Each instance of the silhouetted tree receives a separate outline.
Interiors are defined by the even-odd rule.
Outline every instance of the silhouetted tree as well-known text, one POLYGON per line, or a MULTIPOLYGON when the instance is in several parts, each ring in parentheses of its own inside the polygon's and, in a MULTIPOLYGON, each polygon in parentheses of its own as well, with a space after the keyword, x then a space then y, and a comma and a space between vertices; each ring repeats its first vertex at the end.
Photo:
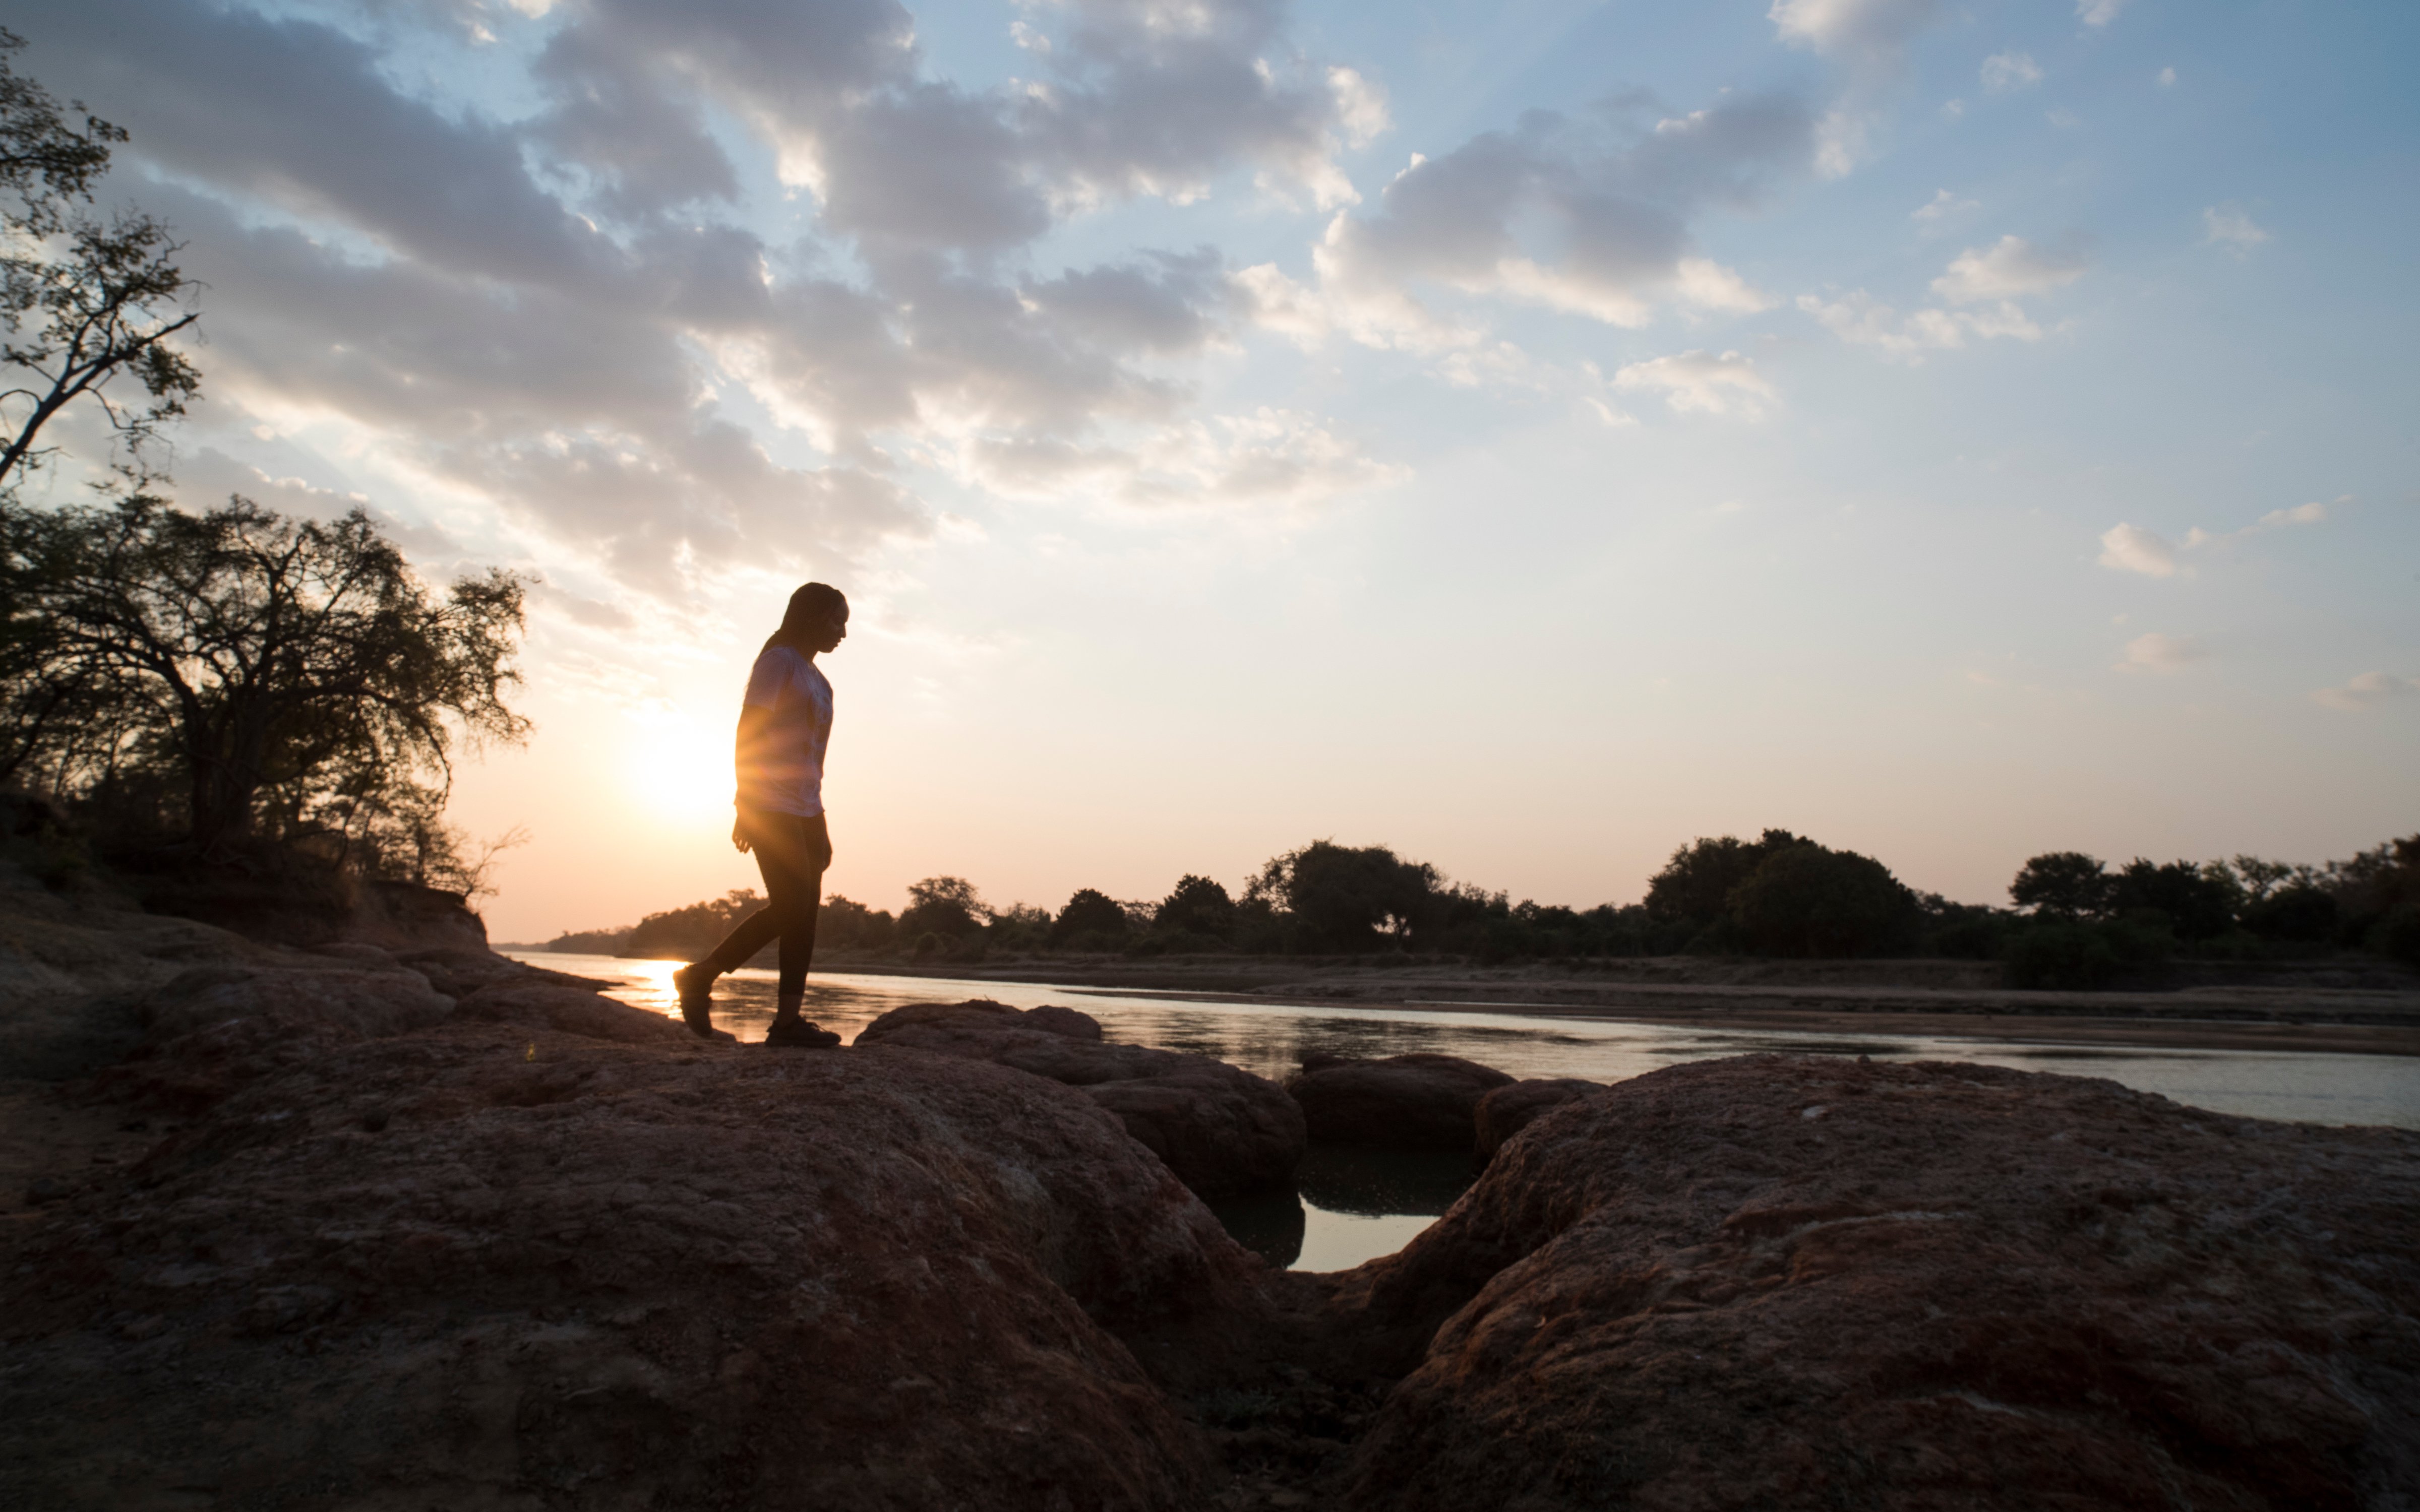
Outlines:
POLYGON ((2227 933, 2233 926, 2240 894, 2232 874, 2216 862, 2207 868, 2184 859, 2159 865, 2139 856, 2128 864, 2110 883, 2109 908, 2118 916, 2157 914, 2180 940, 2207 940, 2227 933))
POLYGON ((0 321, 8 331, 0 351, 7 385, 0 403, 0 506, 44 454, 39 437, 52 419, 82 400, 97 404, 122 442, 137 453, 162 421, 179 414, 199 388, 199 373, 168 341, 199 317, 184 306, 195 288, 173 261, 180 249, 163 224, 137 213, 101 222, 86 211, 92 184, 107 169, 111 144, 126 140, 126 132, 71 104, 64 111, 40 85, 13 71, 9 55, 26 44, 0 28, 0 321), (114 379, 130 375, 148 400, 130 405, 110 392, 114 379), (81 129, 70 123, 70 114, 85 116, 81 129))
POLYGON ((1682 923, 1702 929, 1714 926, 1728 918, 1731 894, 1768 856, 1802 841, 1790 831, 1770 827, 1753 843, 1728 836, 1715 839, 1700 838, 1675 850, 1664 869, 1652 877, 1644 904, 1650 918, 1665 923, 1682 923))
POLYGON ((2010 884, 2009 894, 2016 904, 2047 918, 2069 920, 2103 917, 2109 908, 2113 882, 2102 861, 2086 854, 2071 851, 2040 854, 2025 862, 2010 884))
POLYGON ((962 878, 943 875, 926 878, 908 887, 909 904, 899 917, 895 932, 900 938, 912 942, 930 933, 962 940, 980 933, 986 911, 973 885, 962 878))
POLYGON ((528 723, 504 704, 522 613, 523 583, 503 570, 462 579, 438 599, 361 511, 329 523, 285 518, 241 499, 196 517, 140 495, 110 507, 21 512, 13 522, 10 565, 25 609, 47 628, 40 645, 8 668, 0 697, 9 714, 0 779, 36 772, 53 792, 140 791, 146 772, 177 780, 164 819, 203 853, 252 835, 264 811, 283 835, 318 831, 427 845, 450 786, 455 739, 519 741, 528 723), (78 712, 72 722, 41 712, 64 705, 78 712))
POLYGON ((1165 932, 1196 933, 1225 940, 1232 935, 1235 923, 1235 904, 1225 888, 1215 880, 1190 873, 1182 878, 1169 896, 1156 907, 1153 927, 1165 932))
POLYGON ((874 909, 835 893, 822 900, 818 913, 817 949, 882 949, 892 943, 897 924, 890 911, 874 909))
POLYGON ((1349 951, 1374 948, 1388 934, 1405 940, 1431 908, 1441 880, 1433 866, 1403 860, 1386 846, 1349 848, 1323 840, 1268 861, 1248 890, 1248 900, 1264 900, 1284 909, 1299 949, 1349 951))
POLYGON ((1730 911, 1745 938, 1761 953, 1784 956, 1853 957, 1909 949, 1921 916, 1916 896, 1876 859, 1804 841, 1773 851, 1730 895, 1730 911))
POLYGON ((1051 945, 1065 948, 1111 948, 1129 933, 1129 920, 1123 905, 1097 889, 1082 888, 1074 893, 1054 919, 1048 935, 1051 945))

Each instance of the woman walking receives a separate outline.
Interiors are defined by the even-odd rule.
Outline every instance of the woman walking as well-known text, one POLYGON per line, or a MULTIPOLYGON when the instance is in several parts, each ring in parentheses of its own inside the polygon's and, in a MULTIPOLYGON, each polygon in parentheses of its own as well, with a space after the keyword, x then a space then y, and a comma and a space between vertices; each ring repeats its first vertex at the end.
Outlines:
POLYGON ((768 944, 779 939, 776 1012, 765 1043, 806 1047, 837 1046, 840 1038, 799 1016, 806 979, 814 949, 822 877, 832 856, 821 793, 822 768, 833 716, 832 689, 814 659, 845 639, 848 607, 844 595, 827 584, 808 583, 792 594, 782 625, 765 643, 751 671, 736 738, 735 846, 744 854, 752 850, 765 883, 768 904, 736 926, 706 958, 673 973, 684 1021, 699 1037, 713 1038, 709 997, 715 978, 746 963, 768 944))

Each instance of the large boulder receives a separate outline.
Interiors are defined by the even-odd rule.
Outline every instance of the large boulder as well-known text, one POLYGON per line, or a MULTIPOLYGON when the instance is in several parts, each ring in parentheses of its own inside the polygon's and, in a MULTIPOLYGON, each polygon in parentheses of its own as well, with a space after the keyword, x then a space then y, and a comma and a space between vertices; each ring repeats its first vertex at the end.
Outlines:
POLYGON ((1047 1005, 1025 1012, 993 1002, 908 1005, 887 1012, 858 1034, 856 1046, 908 1049, 986 1060, 1081 1088, 1200 1196, 1218 1196, 1281 1186, 1290 1180, 1307 1147, 1303 1118, 1294 1100, 1276 1084, 1208 1057, 1104 1041, 1098 1022, 1075 1010, 1047 1005))
POLYGON ((1524 1079, 1493 1088, 1482 1096, 1474 1108, 1475 1152, 1481 1165, 1491 1160, 1502 1144, 1544 1113, 1572 1102, 1605 1092, 1606 1085, 1574 1078, 1524 1079))
POLYGON ((268 1017, 323 1026, 346 1037, 371 1038, 398 1034, 442 1023, 454 1010, 454 999, 437 992, 424 975, 386 962, 332 959, 321 962, 194 966, 149 994, 140 1005, 143 1023, 153 1040, 167 1040, 238 1018, 268 1017))
POLYGON ((314 1057, 271 1067, 152 1152, 126 1181, 54 1207, 39 1227, 14 1229, 0 1288, 0 1479, 10 1504, 60 1509, 214 1505, 1171 1508, 1204 1505, 1213 1474, 1201 1439, 1161 1392, 1263 1318, 1262 1272, 1192 1195, 1092 1099, 1073 1088, 974 1059, 875 1048, 836 1057, 612 1043, 523 1025, 458 1021, 404 1037, 324 1044, 314 1057))
POLYGON ((1377 1059, 1358 1059, 1319 1055, 1309 1057, 1283 1086, 1301 1108, 1312 1141, 1439 1150, 1470 1150, 1474 1149, 1476 1107, 1484 1093, 1513 1082, 1510 1075, 1469 1060, 1444 1055, 1416 1053, 1377 1059))
POLYGON ((1508 1144, 1455 1210, 1401 1252, 1341 1281, 1351 1335, 1385 1374, 1411 1366, 1355 1453, 1346 1506, 1398 1512, 1479 1512, 1614 1506, 1703 1508, 2402 1507, 2420 1490, 2420 1134, 2257 1122, 2195 1110, 2103 1082, 1952 1064, 1871 1065, 1831 1058, 1757 1057, 1669 1068, 1565 1105, 1508 1144))

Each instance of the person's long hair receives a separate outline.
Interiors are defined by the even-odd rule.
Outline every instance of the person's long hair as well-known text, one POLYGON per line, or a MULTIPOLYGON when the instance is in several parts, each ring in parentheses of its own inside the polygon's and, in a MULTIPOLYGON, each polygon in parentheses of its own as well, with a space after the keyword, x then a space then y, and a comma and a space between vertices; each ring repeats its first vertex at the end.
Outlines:
POLYGON ((846 597, 836 589, 821 582, 810 582, 799 588, 790 597, 781 626, 766 640, 764 650, 783 645, 804 654, 806 638, 814 631, 829 625, 837 615, 846 613, 846 597))

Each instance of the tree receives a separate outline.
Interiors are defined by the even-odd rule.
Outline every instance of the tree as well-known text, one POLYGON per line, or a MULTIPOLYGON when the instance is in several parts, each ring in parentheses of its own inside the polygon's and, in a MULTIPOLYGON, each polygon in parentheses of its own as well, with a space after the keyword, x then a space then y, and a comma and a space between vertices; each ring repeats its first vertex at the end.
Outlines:
POLYGON ((139 494, 114 506, 21 513, 12 522, 8 566, 28 609, 49 631, 37 655, 9 669, 0 687, 13 746, 0 754, 0 779, 38 773, 54 793, 142 792, 146 777, 165 780, 163 818, 203 855, 252 836, 265 818, 277 833, 427 835, 450 789, 455 739, 519 741, 529 727, 503 700, 519 676, 510 663, 522 623, 523 582, 501 569, 459 580, 438 599, 360 510, 329 523, 286 518, 241 499, 196 517, 139 494), (70 723, 44 712, 66 706, 81 715, 70 723))
POLYGON ((2065 920, 2103 917, 2109 906, 2112 882, 2102 862, 2081 852, 2061 852, 2038 855, 2025 862, 2010 884, 2009 891, 2014 903, 2045 918, 2065 920))
POLYGON ((1158 906, 1154 917, 1154 928, 1164 932, 1198 933, 1223 940, 1232 936, 1235 923, 1235 904, 1224 887, 1213 879, 1187 873, 1158 906))
POLYGON ((908 887, 909 903, 897 919, 896 933, 905 941, 913 942, 929 933, 962 940, 979 933, 987 912, 974 886, 964 878, 944 875, 928 877, 908 887))
POLYGON ((1837 958, 1870 955, 1910 947, 1921 915, 1916 898, 1882 863, 1869 856, 1803 841, 1773 852, 1730 895, 1730 912, 1748 942, 1761 953, 1783 956, 1837 958))
POLYGON ((39 85, 12 71, 8 55, 26 44, 0 28, 0 192, 8 201, 0 213, 7 249, 0 255, 0 321, 8 332, 0 352, 7 377, 0 401, 0 507, 45 455, 39 437, 51 419, 83 400, 98 404, 128 452, 136 457, 161 423, 180 413, 199 390, 199 372, 170 341, 199 318, 189 306, 196 286, 175 263, 181 247, 163 223, 132 211, 103 222, 88 211, 92 185, 108 165, 111 143, 126 141, 126 132, 86 113, 81 131, 55 100, 39 85), (110 391, 119 377, 132 377, 147 399, 132 404, 110 391))
POLYGON ((1059 947, 1113 944, 1128 933, 1129 921, 1124 906, 1105 893, 1094 888, 1081 888, 1075 893, 1054 919, 1049 932, 1049 943, 1059 947))
POLYGON ((1385 933, 1404 940, 1432 912, 1441 881, 1434 866, 1401 859, 1386 846, 1349 848, 1323 840, 1268 861, 1248 890, 1247 901, 1263 901, 1280 905, 1290 917, 1298 949, 1357 950, 1376 948, 1385 933))
POLYGON ((2225 934, 2232 928, 2242 895, 2232 873, 2217 862, 2205 867, 2183 859, 2160 865, 2137 856, 2111 881, 2108 906, 2120 917, 2132 913, 2159 914, 2180 940, 2204 940, 2225 934))
POLYGON ((1644 904, 1650 918, 1664 923, 1686 924, 1698 929, 1712 927, 1729 916, 1730 896, 1769 856, 1802 841, 1790 831, 1768 827, 1754 843, 1728 836, 1717 839, 1699 838, 1675 851, 1664 869, 1652 878, 1644 904))

